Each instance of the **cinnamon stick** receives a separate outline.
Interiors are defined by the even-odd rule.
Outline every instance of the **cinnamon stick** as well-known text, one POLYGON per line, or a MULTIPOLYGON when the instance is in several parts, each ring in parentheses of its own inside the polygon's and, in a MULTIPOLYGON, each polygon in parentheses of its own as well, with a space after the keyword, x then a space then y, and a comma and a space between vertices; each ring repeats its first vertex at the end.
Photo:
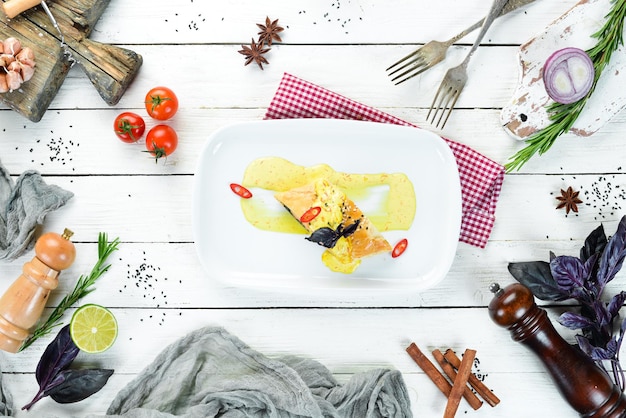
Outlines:
MULTIPOLYGON (((441 368, 448 377, 454 382, 457 376, 457 372, 453 366, 445 360, 444 356, 439 349, 435 349, 432 353, 434 358, 439 364, 441 368)), ((470 406, 475 410, 479 409, 483 403, 470 388, 466 385, 463 392, 463 396, 470 406)))
MULTIPOLYGON (((468 380, 470 384, 482 399, 484 399, 489 405, 493 407, 497 405, 500 401, 500 399, 481 381, 473 374, 471 374, 468 380)), ((445 360, 451 364, 455 368, 459 368, 461 361, 456 355, 452 349, 447 349, 444 355, 445 360)))
POLYGON ((456 413, 470 374, 471 374, 471 370, 476 353, 476 351, 471 349, 466 349, 460 364, 457 375, 450 393, 444 414, 444 418, 453 418, 456 413))
POLYGON ((446 378, 422 352, 415 343, 412 343, 405 349, 410 356, 425 373, 430 379, 445 396, 449 398, 452 388, 452 386, 446 378))

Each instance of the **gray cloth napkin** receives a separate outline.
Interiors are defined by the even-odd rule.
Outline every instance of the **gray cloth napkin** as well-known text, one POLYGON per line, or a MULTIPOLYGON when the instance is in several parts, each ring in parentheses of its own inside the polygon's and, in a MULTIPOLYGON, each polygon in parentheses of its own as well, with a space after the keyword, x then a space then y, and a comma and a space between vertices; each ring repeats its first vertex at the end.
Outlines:
POLYGON ((11 403, 12 405, 12 400, 9 393, 5 390, 4 384, 2 380, 2 373, 0 370, 0 416, 12 416, 13 413, 11 403))
POLYGON ((338 383, 326 367, 313 360, 289 356, 271 359, 252 349, 222 328, 209 327, 195 331, 168 347, 135 379, 119 392, 107 411, 107 417, 146 418, 184 417, 259 418, 331 417, 362 418, 389 417, 397 418, 412 417, 407 391, 401 374, 396 370, 378 369, 356 374, 344 386, 338 383))
POLYGON ((13 259, 18 257, 29 247, 37 227, 43 223, 45 217, 48 213, 61 207, 74 195, 58 186, 46 184, 38 172, 30 170, 21 174, 15 183, 4 166, 0 162, 0 259, 13 259))

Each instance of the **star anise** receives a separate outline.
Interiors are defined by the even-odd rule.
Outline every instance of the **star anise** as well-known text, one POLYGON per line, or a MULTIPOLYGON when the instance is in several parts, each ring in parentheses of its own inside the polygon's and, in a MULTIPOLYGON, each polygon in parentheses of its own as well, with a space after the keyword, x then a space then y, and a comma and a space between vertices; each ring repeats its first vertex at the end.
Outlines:
POLYGON ((256 43, 252 38, 250 46, 245 45, 241 45, 242 50, 237 51, 241 54, 246 56, 245 66, 246 66, 252 62, 256 62, 263 71, 263 64, 270 64, 267 60, 263 55, 271 49, 269 48, 264 48, 264 44, 262 42, 256 43))
POLYGON ((578 212, 578 208, 577 204, 583 203, 579 198, 579 191, 574 192, 573 188, 571 186, 566 190, 561 189, 561 196, 557 196, 556 199, 560 202, 555 209, 560 209, 565 208, 567 214, 569 214, 570 210, 577 213, 578 212))
POLYGON ((271 21, 269 17, 266 17, 265 25, 259 24, 256 25, 262 30, 258 32, 259 38, 259 43, 265 43, 271 46, 273 41, 282 42, 282 38, 277 34, 285 29, 282 27, 278 26, 278 19, 271 21))

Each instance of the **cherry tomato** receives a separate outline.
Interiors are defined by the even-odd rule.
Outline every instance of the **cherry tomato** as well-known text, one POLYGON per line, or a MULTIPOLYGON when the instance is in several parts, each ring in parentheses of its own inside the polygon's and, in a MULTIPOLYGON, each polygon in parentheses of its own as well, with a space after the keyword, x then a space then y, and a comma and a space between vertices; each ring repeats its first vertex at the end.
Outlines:
POLYGON ((130 143, 136 142, 143 136, 145 129, 145 123, 142 117, 132 112, 123 112, 116 117, 114 121, 114 129, 115 133, 123 142, 130 143))
POLYGON ((146 137, 146 149, 154 156, 156 162, 160 158, 171 155, 176 149, 178 144, 178 137, 176 131, 171 127, 167 125, 159 124, 150 129, 146 137))
POLYGON ((246 188, 245 187, 235 183, 231 183, 230 186, 231 190, 236 194, 242 198, 247 199, 251 198, 252 197, 252 193, 246 188))
POLYGON ((321 207, 317 206, 313 207, 312 207, 305 212, 300 218, 300 222, 304 223, 309 222, 310 222, 314 219, 319 215, 321 211, 321 207))
POLYGON ((400 240, 394 247, 391 254, 393 258, 399 257, 399 256, 403 254, 406 249, 408 245, 408 241, 405 237, 404 239, 400 240))
POLYGON ((153 118, 159 120, 167 120, 174 116, 178 109, 179 102, 177 97, 173 91, 166 87, 159 86, 150 89, 145 98, 145 107, 149 115, 153 118))

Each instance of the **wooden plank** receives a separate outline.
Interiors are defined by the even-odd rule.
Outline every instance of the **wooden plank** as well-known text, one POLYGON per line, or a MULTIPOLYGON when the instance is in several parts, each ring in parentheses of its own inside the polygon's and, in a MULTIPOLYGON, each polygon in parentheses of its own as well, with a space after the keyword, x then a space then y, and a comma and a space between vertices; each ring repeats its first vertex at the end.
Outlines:
MULTIPOLYGON (((49 215, 47 227, 61 230, 69 223, 79 224, 83 227, 76 232, 81 241, 85 235, 93 237, 103 228, 111 234, 123 234, 127 242, 192 242, 191 210, 193 187, 193 176, 187 175, 169 176, 101 176, 55 177, 51 182, 75 193, 75 197, 63 208, 49 215), (145 212, 146 205, 150 205, 156 219, 167 220, 155 228, 150 228, 150 219, 145 212), (102 190, 111 190, 106 198, 102 196, 102 190), (164 190, 163 194, 155 193, 155 189, 164 190)), ((608 231, 614 229, 623 212, 624 197, 620 191, 626 181, 625 173, 605 175, 590 174, 569 177, 546 175, 539 178, 535 176, 513 176, 507 177, 496 214, 497 219, 491 241, 511 241, 574 240, 581 241, 602 222, 608 231), (567 217, 563 210, 556 210, 556 197, 561 189, 570 185, 580 192, 583 200, 578 213, 571 212, 567 217), (520 213, 530 214, 520 219, 520 213), (600 198, 595 194, 597 188, 600 198)))
POLYGON ((89 79, 109 105, 116 104, 136 74, 142 63, 142 57, 132 51, 91 41, 87 37, 109 1, 85 1, 62 0, 54 2, 51 10, 61 30, 64 41, 69 49, 65 50, 61 44, 61 36, 52 25, 49 17, 39 5, 12 19, 8 19, 4 14, 0 14, 0 40, 13 36, 34 50, 36 64, 34 77, 20 89, 1 96, 3 102, 33 122, 38 122, 43 116, 62 84, 72 64, 78 62, 85 71, 89 79))
MULTIPOLYGON (((51 113, 38 123, 16 119, 13 112, 0 111, 0 139, 3 145, 0 160, 12 174, 17 175, 27 169, 35 169, 47 175, 122 174, 192 174, 195 170, 199 153, 209 136, 218 129, 230 124, 262 120, 266 108, 254 105, 248 108, 202 107, 201 102, 194 100, 192 104, 185 100, 185 107, 169 123, 179 131, 180 145, 175 155, 169 158, 167 164, 156 164, 143 153, 143 141, 132 145, 122 143, 113 135, 112 122, 121 109, 61 110, 51 113)), ((591 174, 604 172, 617 173, 626 169, 623 163, 626 153, 622 152, 622 132, 626 126, 626 115, 618 115, 590 139, 569 134, 559 138, 548 153, 533 159, 518 173, 509 174, 506 178, 523 174, 551 174, 570 179, 577 173, 591 174)), ((457 109, 455 113, 455 121, 449 121, 445 134, 448 138, 468 145, 477 151, 499 163, 503 163, 524 145, 508 136, 500 127, 497 109, 457 109)), ((429 129, 429 125, 424 120, 427 110, 408 107, 389 107, 382 110, 429 129)), ((135 104, 141 102, 138 89, 131 88, 135 104)), ((145 109, 131 108, 136 112, 145 116, 145 109)), ((155 122, 147 119, 148 127, 154 126, 155 122)))
MULTIPOLYGON (((286 30, 280 34, 286 44, 348 44, 360 47, 364 44, 399 45, 407 44, 413 48, 432 39, 445 40, 486 15, 489 4, 475 1, 454 1, 452 9, 449 2, 434 2, 398 0, 389 0, 383 3, 365 2, 337 2, 330 0, 301 4, 286 0, 275 0, 270 4, 240 0, 232 1, 228 5, 195 1, 178 1, 175 11, 167 0, 152 0, 148 9, 140 3, 111 2, 105 11, 92 38, 102 42, 120 44, 168 44, 175 43, 184 44, 205 43, 238 44, 249 41, 257 32, 256 23, 263 23, 266 16, 278 20, 286 30)), ((494 23, 483 43, 498 45, 521 44, 575 4, 579 0, 540 0, 494 23)), ((477 31, 460 41, 465 44, 472 44, 477 31)), ((402 56, 400 52, 389 57, 398 59, 402 56)), ((390 58, 387 66, 394 62, 390 58)))
MULTIPOLYGON (((583 243, 569 240, 532 242, 498 241, 490 243, 486 251, 466 245, 459 246, 455 260, 446 278, 434 288, 421 292, 387 292, 382 288, 372 292, 354 292, 336 290, 332 292, 287 291, 271 288, 262 289, 234 286, 228 282, 209 277, 199 263, 193 243, 173 243, 127 242, 121 234, 122 241, 119 249, 110 259, 111 269, 96 286, 96 292, 84 301, 91 302, 113 300, 113 306, 124 308, 187 308, 196 309, 297 307, 316 308, 331 307, 392 308, 396 307, 417 308, 478 307, 484 310, 493 297, 488 286, 495 281, 504 286, 515 281, 506 268, 509 262, 533 261, 549 261, 549 251, 559 255, 576 255, 583 243), (476 259, 481 259, 482 269, 476 266, 476 259)), ((49 307, 56 305, 64 295, 71 291, 79 276, 90 271, 96 259, 96 234, 79 233, 81 241, 77 245, 77 259, 71 268, 61 274, 58 288, 51 295, 49 307)), ((0 293, 4 291, 21 272, 22 265, 33 257, 33 252, 28 252, 14 261, 0 261, 1 278, 0 293)), ((606 300, 623 289, 622 277, 626 273, 620 273, 617 280, 610 283, 605 290, 606 300)))

